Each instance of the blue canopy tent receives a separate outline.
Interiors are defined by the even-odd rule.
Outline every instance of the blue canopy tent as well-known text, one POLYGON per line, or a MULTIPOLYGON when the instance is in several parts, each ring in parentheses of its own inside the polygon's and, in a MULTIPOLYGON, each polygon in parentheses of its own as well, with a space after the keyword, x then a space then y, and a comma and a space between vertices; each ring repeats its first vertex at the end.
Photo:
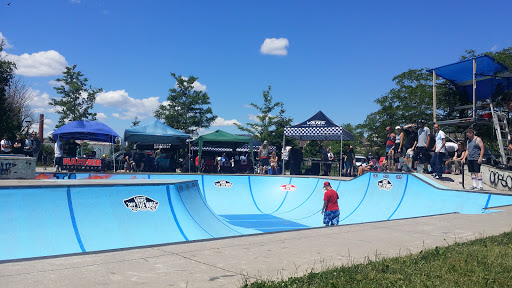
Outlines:
POLYGON ((124 133, 124 141, 127 142, 142 143, 165 144, 169 144, 180 145, 184 144, 186 140, 191 137, 187 134, 162 123, 156 119, 152 124, 144 126, 140 126, 130 129, 126 129, 124 133))
MULTIPOLYGON (((321 111, 320 111, 307 120, 299 124, 284 129, 283 142, 283 147, 285 147, 285 135, 300 140, 319 140, 323 141, 330 140, 340 140, 341 142, 340 147, 342 152, 343 140, 353 140, 353 134, 342 127, 336 124, 321 111)), ((340 168, 342 160, 340 156, 340 168)), ((283 168, 284 166, 284 158, 283 160, 283 168)), ((341 175, 341 168, 340 170, 340 177, 341 175)))
POLYGON ((65 141, 70 139, 79 140, 88 140, 102 142, 106 142, 114 144, 116 137, 120 137, 116 132, 106 125, 102 123, 97 121, 92 121, 81 120, 77 121, 74 121, 62 126, 51 133, 56 139, 60 139, 65 141))
POLYGON ((434 122, 437 122, 436 115, 436 76, 439 76, 454 84, 458 90, 467 93, 468 97, 470 94, 473 102, 473 121, 476 121, 476 100, 484 100, 491 97, 497 92, 510 90, 510 77, 512 76, 508 71, 507 67, 493 58, 487 55, 483 55, 469 59, 428 70, 433 76, 433 116, 434 122))
MULTIPOLYGON (((55 139, 60 139, 65 141, 70 139, 77 140, 87 140, 94 141, 112 143, 112 154, 114 158, 113 146, 117 137, 120 137, 116 132, 106 125, 100 122, 96 121, 78 120, 79 121, 74 121, 60 127, 51 133, 55 139)), ((114 163, 114 172, 115 170, 115 160, 114 163)))

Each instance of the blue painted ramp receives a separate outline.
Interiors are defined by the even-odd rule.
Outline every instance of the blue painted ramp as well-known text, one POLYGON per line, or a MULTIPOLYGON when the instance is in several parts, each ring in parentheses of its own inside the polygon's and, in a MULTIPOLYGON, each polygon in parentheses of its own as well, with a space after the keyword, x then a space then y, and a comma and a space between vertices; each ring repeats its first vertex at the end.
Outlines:
MULTIPOLYGON (((360 177, 347 181, 303 177, 211 174, 118 174, 61 173, 54 175, 65 184, 58 187, 34 187, 0 188, 0 196, 6 205, 0 212, 3 232, 0 236, 0 261, 25 258, 95 251, 260 233, 291 230, 322 226, 323 183, 328 180, 340 196, 340 225, 454 213, 475 214, 494 212, 492 208, 512 204, 512 196, 506 195, 451 190, 420 175, 393 173, 367 173, 360 177), (131 179, 168 179, 170 184, 138 184, 131 179), (83 184, 86 179, 96 179, 94 186, 83 184), (83 179, 76 185, 69 179, 83 179), (113 184, 112 180, 122 181, 123 185, 113 184)), ((54 174, 40 174, 37 179, 49 179, 54 174)))
POLYGON ((206 203, 196 180, 180 184, 158 185, 115 185, 95 186, 73 185, 49 188, 29 187, 14 189, 0 189, 0 196, 2 200, 14 205, 7 205, 0 213, 3 231, 10 231, 0 235, 0 260, 6 260, 106 250, 220 237, 252 234, 260 231, 231 225, 214 213, 206 203))

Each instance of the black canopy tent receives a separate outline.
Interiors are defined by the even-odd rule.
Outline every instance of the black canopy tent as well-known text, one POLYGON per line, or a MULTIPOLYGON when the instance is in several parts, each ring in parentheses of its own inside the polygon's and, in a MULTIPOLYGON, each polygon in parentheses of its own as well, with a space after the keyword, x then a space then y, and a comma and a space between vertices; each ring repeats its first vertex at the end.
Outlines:
MULTIPOLYGON (((283 147, 285 147, 285 136, 291 137, 300 140, 318 140, 322 141, 335 140, 340 140, 341 142, 340 146, 342 152, 343 140, 353 140, 353 134, 342 127, 336 124, 321 111, 319 111, 314 116, 303 122, 294 126, 285 128, 283 138, 283 147)), ((342 163, 341 154, 340 156, 340 168, 342 163)), ((284 166, 284 158, 283 160, 283 168, 284 166)), ((341 175, 341 168, 340 170, 340 177, 341 175)), ((284 168, 283 173, 284 175, 284 168)))

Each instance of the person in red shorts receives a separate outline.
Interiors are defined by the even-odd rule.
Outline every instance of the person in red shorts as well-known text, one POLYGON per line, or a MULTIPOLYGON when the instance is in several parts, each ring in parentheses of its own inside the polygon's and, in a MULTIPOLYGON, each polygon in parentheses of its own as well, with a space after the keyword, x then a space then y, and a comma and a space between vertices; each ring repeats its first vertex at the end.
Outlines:
POLYGON ((340 212, 339 211, 338 201, 339 197, 337 192, 332 188, 329 182, 325 182, 323 187, 324 193, 324 202, 323 207, 321 212, 324 216, 323 223, 327 226, 334 226, 338 225, 340 212))

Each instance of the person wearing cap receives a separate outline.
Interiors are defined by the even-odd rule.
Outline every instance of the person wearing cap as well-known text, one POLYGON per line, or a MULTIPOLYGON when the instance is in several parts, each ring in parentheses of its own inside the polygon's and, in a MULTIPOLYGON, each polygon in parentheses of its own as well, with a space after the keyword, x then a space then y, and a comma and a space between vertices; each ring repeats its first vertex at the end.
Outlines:
POLYGON ((324 202, 323 207, 321 212, 324 216, 323 222, 325 226, 334 226, 338 225, 340 212, 339 211, 338 201, 339 197, 337 192, 332 188, 330 182, 326 181, 323 188, 324 194, 324 202))
MULTIPOLYGON (((425 127, 425 120, 417 120, 418 128, 418 138, 415 142, 412 149, 414 150, 413 159, 412 158, 413 164, 413 170, 417 170, 417 162, 419 157, 421 156, 422 163, 426 166, 429 162, 430 155, 427 148, 430 142, 430 129, 427 127, 425 127)), ((428 171, 425 166, 424 170, 425 174, 428 171)))
POLYGON ((267 169, 269 165, 269 159, 270 155, 269 150, 269 146, 267 140, 265 140, 258 150, 258 156, 260 163, 260 174, 264 174, 267 169))

